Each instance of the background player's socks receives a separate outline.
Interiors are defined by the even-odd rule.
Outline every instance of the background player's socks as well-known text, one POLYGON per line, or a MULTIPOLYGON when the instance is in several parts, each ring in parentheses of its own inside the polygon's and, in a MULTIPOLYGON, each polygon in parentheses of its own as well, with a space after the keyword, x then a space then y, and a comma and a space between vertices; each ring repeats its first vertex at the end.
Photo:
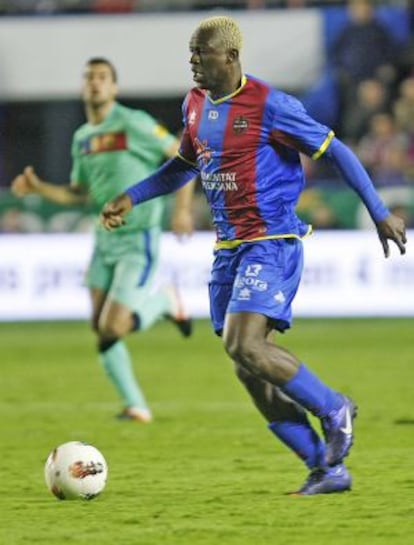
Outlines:
POLYGON ((325 445, 319 436, 312 427, 304 413, 303 419, 296 421, 275 421, 268 424, 268 428, 289 448, 299 456, 305 463, 309 469, 320 467, 325 465, 325 445))
POLYGON ((130 356, 125 344, 121 339, 108 348, 100 352, 100 360, 107 374, 119 393, 123 401, 125 407, 134 407, 145 410, 149 410, 143 394, 139 386, 134 374, 131 361, 130 356))
POLYGON ((343 405, 343 400, 342 396, 324 384, 318 377, 308 370, 304 364, 301 364, 295 376, 285 384, 280 386, 281 390, 291 397, 295 401, 315 415, 321 417, 326 416, 331 410, 338 409, 343 405))

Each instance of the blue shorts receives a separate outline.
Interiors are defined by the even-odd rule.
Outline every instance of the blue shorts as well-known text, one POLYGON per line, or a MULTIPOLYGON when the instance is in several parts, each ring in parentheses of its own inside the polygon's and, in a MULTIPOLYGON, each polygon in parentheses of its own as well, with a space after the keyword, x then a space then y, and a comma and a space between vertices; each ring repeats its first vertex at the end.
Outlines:
POLYGON ((215 332, 220 335, 222 333, 226 313, 248 312, 261 314, 269 318, 274 328, 283 331, 291 326, 292 316, 291 305, 299 285, 303 268, 303 248, 300 240, 294 238, 265 240, 258 242, 246 242, 233 249, 221 249, 216 251, 209 285, 210 311, 211 318, 215 332))

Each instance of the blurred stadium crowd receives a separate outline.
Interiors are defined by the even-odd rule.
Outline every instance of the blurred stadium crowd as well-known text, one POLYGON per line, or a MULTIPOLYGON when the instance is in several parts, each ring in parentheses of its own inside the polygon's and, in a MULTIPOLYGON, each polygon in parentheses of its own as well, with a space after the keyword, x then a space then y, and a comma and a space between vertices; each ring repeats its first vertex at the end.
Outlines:
POLYGON ((343 5, 347 2, 343 0, 322 0, 318 1, 310 0, 225 0, 221 1, 209 0, 0 0, 0 13, 4 15, 33 14, 68 14, 145 12, 168 11, 208 10, 217 8, 238 9, 304 8, 311 7, 324 7, 328 5, 343 5))
MULTIPOLYGON (((327 61, 320 79, 311 89, 294 90, 312 116, 333 128, 338 136, 354 149, 371 175, 386 204, 395 212, 403 216, 409 227, 414 227, 414 2, 371 2, 360 0, 314 2, 305 0, 247 0, 218 2, 198 0, 26 0, 14 1, 0 0, 0 13, 4 15, 80 13, 210 9, 214 8, 257 9, 303 8, 322 9, 324 16, 326 57, 327 61)), ((369 226, 370 220, 358 199, 344 184, 324 160, 314 162, 303 156, 308 183, 299 205, 299 213, 317 228, 330 229, 364 228, 369 226)), ((89 229, 93 211, 68 210, 63 211, 34 197, 25 199, 25 209, 10 196, 7 189, 13 170, 6 164, 0 179, 3 190, 0 196, 0 232, 81 231, 89 229)), ((197 229, 204 230, 212 228, 202 194, 197 193, 194 203, 194 215, 197 229)), ((165 109, 174 108, 178 111, 181 97, 163 104, 165 109)), ((7 105, 3 105, 0 118, 6 116, 7 105)), ((77 111, 81 113, 81 106, 76 105, 77 111)))

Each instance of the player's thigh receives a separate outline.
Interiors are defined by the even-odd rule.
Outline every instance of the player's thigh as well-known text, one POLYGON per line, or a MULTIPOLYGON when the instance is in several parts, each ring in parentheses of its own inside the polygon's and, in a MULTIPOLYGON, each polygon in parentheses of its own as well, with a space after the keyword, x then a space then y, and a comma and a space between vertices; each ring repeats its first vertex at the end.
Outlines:
POLYGON ((92 308, 91 321, 91 326, 94 331, 98 331, 99 325, 99 318, 102 312, 107 296, 107 292, 95 287, 91 287, 89 290, 92 308))
POLYGON ((111 337, 123 337, 133 329, 134 325, 133 314, 140 314, 151 294, 151 283, 155 270, 156 263, 145 252, 141 253, 135 252, 119 258, 114 266, 111 284, 99 319, 99 330, 104 336, 111 337))
POLYGON ((134 327, 134 322, 131 309, 125 305, 111 299, 110 295, 107 295, 104 305, 100 314, 98 326, 99 332, 103 338, 121 338, 128 334, 134 327))
POLYGON ((227 309, 227 313, 250 313, 263 315, 271 322, 276 329, 284 330, 291 326, 292 314, 291 306, 299 285, 303 267, 303 250, 301 241, 296 239, 277 239, 263 241, 249 245, 245 244, 241 253, 231 296, 227 309))
POLYGON ((115 267, 112 282, 108 294, 108 299, 128 308, 131 312, 139 314, 142 307, 144 307, 151 295, 153 289, 152 282, 155 272, 157 264, 155 260, 149 259, 148 255, 144 254, 136 254, 134 255, 126 256, 119 260, 115 267))
POLYGON ((223 332, 223 339, 227 352, 233 357, 242 353, 246 355, 248 352, 256 350, 263 346, 269 332, 269 320, 265 315, 257 313, 244 311, 244 312, 226 313, 223 332))
POLYGON ((85 285, 91 290, 95 289, 105 293, 108 292, 111 285, 114 271, 114 265, 105 261, 103 255, 96 249, 95 249, 89 263, 85 276, 85 285))
POLYGON ((98 327, 99 318, 103 309, 107 295, 111 285, 114 267, 105 263, 100 253, 95 250, 95 251, 91 258, 85 277, 85 285, 88 287, 90 295, 92 307, 92 314, 91 318, 92 328, 96 331, 98 327))

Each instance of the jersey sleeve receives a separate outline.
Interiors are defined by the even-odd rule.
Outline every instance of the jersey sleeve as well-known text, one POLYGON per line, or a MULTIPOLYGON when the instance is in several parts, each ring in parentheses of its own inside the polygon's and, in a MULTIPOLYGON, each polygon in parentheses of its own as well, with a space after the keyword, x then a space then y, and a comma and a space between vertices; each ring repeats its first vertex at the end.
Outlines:
POLYGON ((197 157, 193 145, 191 138, 189 127, 189 111, 190 95, 188 94, 185 98, 182 105, 182 112, 183 128, 178 155, 185 161, 193 165, 197 165, 197 157))
POLYGON ((133 149, 139 150, 144 148, 145 153, 149 155, 159 156, 159 160, 165 159, 171 146, 175 143, 176 139, 164 126, 157 121, 149 114, 143 111, 134 111, 130 117, 130 128, 129 132, 130 144, 133 149))
POLYGON ((335 135, 333 131, 328 127, 318 122, 309 115, 300 101, 290 95, 283 93, 279 94, 275 92, 272 97, 270 105, 272 114, 271 131, 272 138, 277 142, 307 155, 315 160, 322 156, 326 151, 335 135))

